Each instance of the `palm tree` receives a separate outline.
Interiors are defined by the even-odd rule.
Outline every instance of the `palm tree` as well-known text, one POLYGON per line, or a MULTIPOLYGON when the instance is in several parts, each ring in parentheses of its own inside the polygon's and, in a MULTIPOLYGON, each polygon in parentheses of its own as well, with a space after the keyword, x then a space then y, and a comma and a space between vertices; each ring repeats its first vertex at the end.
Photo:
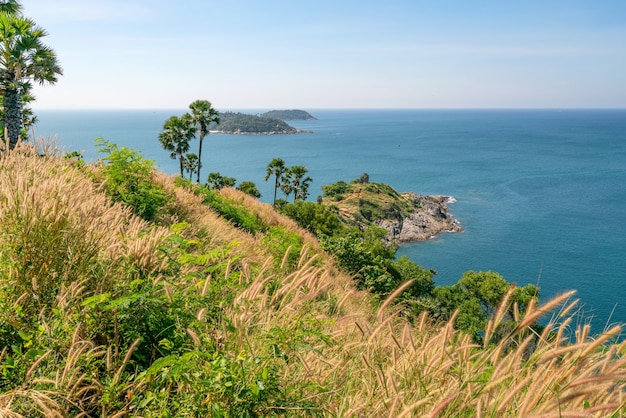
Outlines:
POLYGON ((277 190, 281 185, 282 178, 285 173, 286 169, 285 162, 280 158, 275 158, 268 164, 265 179, 266 182, 273 174, 275 176, 275 180, 274 195, 273 205, 277 204, 276 203, 276 198, 277 190))
POLYGON ((294 202, 299 199, 304 200, 308 197, 308 191, 309 183, 313 181, 313 180, 310 176, 304 177, 308 171, 305 166, 293 166, 285 172, 283 184, 281 188, 287 196, 292 193, 294 194, 294 202))
POLYGON ((9 145, 12 149, 18 143, 22 126, 22 103, 21 98, 30 91, 32 80, 41 84, 49 83, 54 84, 57 80, 57 75, 62 75, 62 70, 52 49, 43 44, 42 40, 48 33, 42 28, 37 26, 33 20, 24 17, 19 14, 21 6, 18 2, 9 0, 0 4, 0 93, 3 97, 4 117, 4 127, 9 141, 9 145))
POLYGON ((18 0, 7 0, 3 1, 0 1, 0 13, 5 13, 12 14, 16 15, 21 14, 22 8, 22 6, 18 0))
POLYGON ((198 156, 196 154, 192 153, 187 153, 184 158, 183 164, 184 168, 184 170, 188 172, 190 182, 192 179, 192 174, 196 172, 199 168, 198 166, 199 164, 198 156))
MULTIPOLYGON (((196 130, 199 134, 199 141, 198 158, 201 163, 202 146, 204 137, 209 133, 209 126, 214 122, 218 124, 220 123, 219 112, 213 108, 210 102, 206 100, 197 100, 190 104, 191 114, 196 130)), ((197 183, 200 183, 200 172, 201 164, 199 164, 197 170, 197 183)))
POLYGON ((170 151, 170 157, 173 159, 179 159, 181 177, 184 177, 184 156, 189 150, 190 146, 189 142, 195 137, 195 127, 190 115, 186 114, 181 117, 172 116, 164 124, 163 129, 159 135, 159 140, 166 151, 170 151))

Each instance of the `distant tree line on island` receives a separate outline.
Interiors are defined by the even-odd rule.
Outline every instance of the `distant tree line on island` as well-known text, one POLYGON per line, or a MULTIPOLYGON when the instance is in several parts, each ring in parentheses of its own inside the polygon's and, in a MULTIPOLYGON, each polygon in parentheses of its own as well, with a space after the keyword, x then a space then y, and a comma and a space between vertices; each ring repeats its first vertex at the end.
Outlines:
POLYGON ((211 125, 211 130, 218 130, 224 133, 245 133, 249 134, 262 133, 274 133, 287 134, 298 133, 299 131, 282 120, 277 118, 261 116, 236 112, 224 112, 220 114, 220 123, 211 125))
POLYGON ((261 116, 266 117, 276 118, 280 119, 284 121, 293 120, 318 120, 314 116, 303 110, 292 109, 290 110, 274 110, 266 112, 261 114, 261 116))

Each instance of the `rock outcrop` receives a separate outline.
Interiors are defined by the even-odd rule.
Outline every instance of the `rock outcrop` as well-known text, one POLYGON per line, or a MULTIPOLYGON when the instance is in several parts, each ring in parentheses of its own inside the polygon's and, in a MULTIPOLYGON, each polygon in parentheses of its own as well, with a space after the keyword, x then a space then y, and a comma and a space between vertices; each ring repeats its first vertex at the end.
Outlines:
POLYGON ((427 196, 411 192, 401 194, 414 202, 416 209, 408 217, 404 216, 397 219, 391 220, 387 219, 376 221, 377 226, 386 229, 388 232, 385 239, 389 245, 410 242, 427 240, 433 238, 443 232, 462 232, 463 229, 458 221, 448 213, 448 208, 447 204, 452 201, 450 197, 446 196, 427 196))

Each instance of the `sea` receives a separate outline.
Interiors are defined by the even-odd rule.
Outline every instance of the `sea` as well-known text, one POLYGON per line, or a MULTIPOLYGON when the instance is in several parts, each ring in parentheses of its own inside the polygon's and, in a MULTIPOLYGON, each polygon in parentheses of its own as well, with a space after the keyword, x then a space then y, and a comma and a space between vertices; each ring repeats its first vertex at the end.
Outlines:
MULTIPOLYGON (((289 122, 292 126, 312 132, 292 135, 231 135, 212 133, 204 140, 202 178, 212 172, 254 182, 263 195, 261 201, 272 202, 273 182, 265 181, 266 167, 273 158, 280 157, 289 165, 305 165, 311 177, 310 201, 321 195, 321 186, 343 180, 349 182, 367 172, 371 181, 390 184, 398 191, 451 196, 450 211, 462 224, 464 232, 442 234, 430 240, 400 246, 398 255, 405 255, 424 267, 436 270, 436 285, 454 285, 467 270, 497 272, 510 282, 540 285, 542 301, 574 288, 581 303, 572 328, 589 322, 597 335, 615 324, 626 323, 626 110, 352 110, 306 109, 319 120, 289 122)), ((35 136, 54 140, 63 150, 83 152, 87 162, 99 158, 93 141, 96 137, 137 150, 161 170, 173 175, 179 172, 179 166, 159 144, 158 135, 166 119, 173 115, 181 116, 186 110, 171 110, 69 111, 36 110, 38 121, 34 131, 35 136)), ((256 114, 269 109, 249 109, 240 111, 256 114)), ((198 147, 194 140, 191 152, 198 147)))

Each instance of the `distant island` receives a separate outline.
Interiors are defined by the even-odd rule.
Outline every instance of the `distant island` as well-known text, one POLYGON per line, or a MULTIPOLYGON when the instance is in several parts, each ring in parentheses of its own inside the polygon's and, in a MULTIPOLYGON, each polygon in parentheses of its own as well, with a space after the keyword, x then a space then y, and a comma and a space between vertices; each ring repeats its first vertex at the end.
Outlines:
POLYGON ((304 110, 292 109, 290 110, 274 110, 261 114, 261 116, 275 118, 280 119, 284 121, 299 120, 318 120, 313 116, 304 110))
POLYGON ((209 129, 213 132, 231 134, 256 135, 290 134, 305 133, 310 133, 310 131, 300 130, 291 126, 279 118, 262 115, 255 115, 238 112, 224 112, 220 114, 220 125, 212 124, 209 129))

